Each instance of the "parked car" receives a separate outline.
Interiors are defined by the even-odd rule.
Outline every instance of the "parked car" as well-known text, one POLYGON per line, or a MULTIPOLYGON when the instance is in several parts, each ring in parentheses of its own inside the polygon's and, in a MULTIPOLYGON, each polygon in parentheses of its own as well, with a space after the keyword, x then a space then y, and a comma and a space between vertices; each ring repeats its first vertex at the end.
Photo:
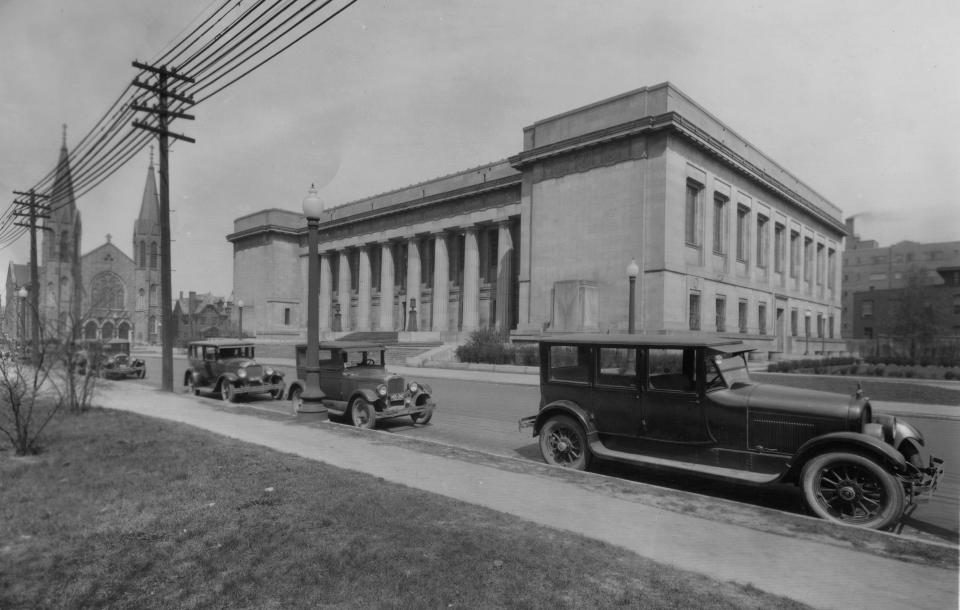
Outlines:
MULTIPOLYGON (((426 384, 406 380, 401 376, 386 369, 386 346, 378 343, 351 341, 320 342, 318 363, 323 405, 327 408, 330 419, 334 421, 346 421, 358 427, 373 428, 379 420, 409 416, 414 423, 425 424, 431 420, 435 407, 431 388, 426 384)), ((296 350, 297 380, 290 383, 289 396, 295 409, 299 408, 306 378, 306 345, 297 345, 296 350)))
POLYGON ((196 395, 205 392, 218 393, 224 401, 234 402, 241 396, 252 394, 268 394, 275 399, 281 399, 284 394, 285 385, 283 373, 269 366, 264 366, 256 362, 254 358, 255 347, 252 342, 228 338, 212 338, 190 342, 187 347, 189 364, 185 373, 183 383, 196 395))
POLYGON ((748 484, 794 483, 801 487, 806 504, 819 517, 840 523, 886 529, 900 520, 907 506, 933 495, 943 471, 942 460, 929 456, 925 463, 920 453, 925 441, 917 429, 900 418, 875 414, 860 388, 851 396, 755 383, 749 376, 746 354, 751 350, 736 340, 656 335, 562 335, 540 341, 540 408, 538 414, 520 419, 519 428, 532 427, 546 463, 585 470, 595 458, 748 484))
POLYGON ((105 378, 144 378, 146 374, 146 364, 144 360, 137 358, 132 358, 130 354, 130 341, 122 339, 114 339, 103 342, 98 353, 99 359, 95 364, 94 369, 99 375, 105 378))

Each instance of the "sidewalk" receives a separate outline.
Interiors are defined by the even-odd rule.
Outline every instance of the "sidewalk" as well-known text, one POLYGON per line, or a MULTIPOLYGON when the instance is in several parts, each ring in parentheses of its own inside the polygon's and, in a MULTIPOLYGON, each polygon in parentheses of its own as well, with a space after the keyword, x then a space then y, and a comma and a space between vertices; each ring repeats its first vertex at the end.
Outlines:
MULTIPOLYGON (((814 539, 807 535, 778 535, 656 508, 635 501, 642 487, 630 494, 599 493, 596 487, 577 483, 595 475, 563 471, 563 476, 548 467, 507 458, 465 459, 419 450, 423 442, 390 434, 322 423, 323 416, 256 415, 234 408, 203 404, 186 395, 163 393, 145 385, 105 384, 97 405, 180 422, 236 439, 268 447, 346 469, 362 472, 414 488, 483 506, 553 528, 569 531, 615 545, 662 563, 703 574, 718 580, 744 583, 821 608, 883 608, 906 607, 938 609, 956 607, 958 591, 957 571, 897 560, 814 539)), ((793 515, 807 523, 800 531, 816 529, 818 521, 793 515)))

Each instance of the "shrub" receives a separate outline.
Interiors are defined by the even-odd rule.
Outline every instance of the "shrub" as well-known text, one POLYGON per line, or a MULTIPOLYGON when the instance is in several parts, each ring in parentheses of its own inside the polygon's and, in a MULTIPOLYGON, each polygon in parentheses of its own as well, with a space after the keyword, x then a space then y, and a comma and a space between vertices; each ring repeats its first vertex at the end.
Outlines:
POLYGON ((466 344, 458 347, 454 353, 460 362, 494 364, 515 364, 533 366, 539 365, 539 353, 537 345, 513 345, 509 343, 509 332, 495 329, 480 329, 473 332, 466 344))

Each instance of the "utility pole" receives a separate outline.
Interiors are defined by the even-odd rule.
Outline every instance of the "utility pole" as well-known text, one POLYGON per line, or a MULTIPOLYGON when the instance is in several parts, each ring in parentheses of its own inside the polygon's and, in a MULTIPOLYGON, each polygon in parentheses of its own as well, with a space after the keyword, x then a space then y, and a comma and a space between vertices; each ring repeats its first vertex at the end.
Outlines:
POLYGON ((132 85, 157 94, 157 103, 151 107, 131 103, 131 109, 148 113, 156 118, 156 123, 151 125, 141 121, 133 121, 133 126, 156 134, 159 139, 160 173, 160 227, 161 231, 160 248, 161 277, 162 387, 163 391, 173 391, 173 361, 172 348, 175 337, 172 310, 171 260, 169 206, 168 150, 170 137, 192 143, 196 141, 184 135, 173 133, 167 129, 170 118, 181 118, 193 121, 193 116, 172 110, 168 106, 170 98, 191 106, 194 102, 192 98, 172 92, 168 81, 173 80, 180 82, 195 83, 193 79, 180 74, 173 68, 151 66, 135 61, 131 64, 136 68, 150 72, 155 76, 155 83, 151 84, 134 79, 132 85))
POLYGON ((30 228, 30 276, 31 288, 29 292, 31 315, 32 362, 37 365, 40 352, 39 287, 36 232, 38 228, 52 230, 48 227, 37 227, 37 220, 49 218, 49 205, 38 202, 38 199, 49 199, 49 195, 36 193, 34 188, 27 192, 13 191, 17 195, 30 198, 14 202, 22 207, 14 212, 14 215, 29 218, 27 223, 16 222, 16 225, 30 228))

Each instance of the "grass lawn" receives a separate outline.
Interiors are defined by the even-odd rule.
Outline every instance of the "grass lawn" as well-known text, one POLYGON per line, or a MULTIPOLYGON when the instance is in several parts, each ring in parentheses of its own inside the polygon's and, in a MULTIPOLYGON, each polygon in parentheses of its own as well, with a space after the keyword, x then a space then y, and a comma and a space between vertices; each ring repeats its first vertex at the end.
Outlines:
POLYGON ((870 377, 831 375, 818 375, 782 373, 750 373, 755 382, 767 383, 851 395, 856 391, 858 380, 862 385, 864 394, 872 400, 881 401, 904 402, 919 404, 954 405, 960 407, 960 384, 945 382, 945 384, 956 385, 956 389, 926 383, 912 383, 908 380, 900 381, 892 381, 870 377))
POLYGON ((84 415, 64 415, 47 441, 48 452, 33 458, 14 458, 9 450, 0 451, 0 608, 124 607, 129 608, 278 608, 311 607, 374 608, 799 608, 803 605, 734 583, 724 583, 655 563, 606 544, 528 523, 517 518, 176 424, 120 412, 94 410, 84 415))

